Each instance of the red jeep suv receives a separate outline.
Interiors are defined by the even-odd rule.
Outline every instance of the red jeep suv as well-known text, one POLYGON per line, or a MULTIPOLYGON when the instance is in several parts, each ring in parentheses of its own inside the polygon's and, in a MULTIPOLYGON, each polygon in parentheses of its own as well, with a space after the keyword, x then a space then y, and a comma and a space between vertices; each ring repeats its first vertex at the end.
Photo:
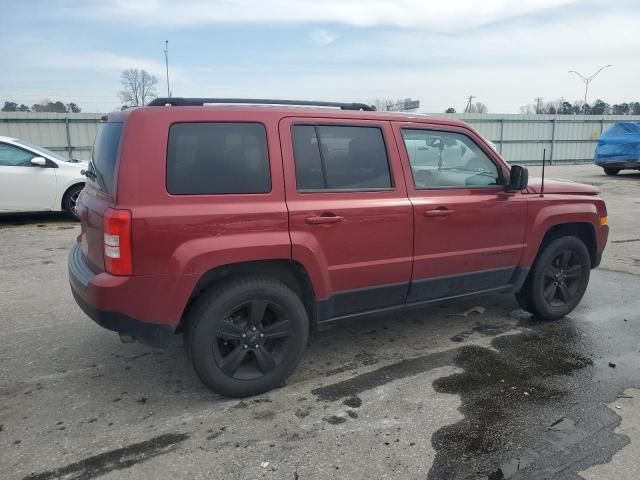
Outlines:
POLYGON ((608 235, 606 206, 595 187, 569 182, 547 181, 542 194, 539 182, 529 182, 526 168, 508 165, 475 131, 461 121, 404 113, 376 112, 366 105, 305 101, 171 98, 154 100, 149 106, 108 114, 98 130, 85 188, 77 202, 82 231, 69 256, 70 285, 76 301, 88 316, 103 327, 154 346, 166 346, 175 332, 183 332, 187 349, 199 377, 210 389, 232 398, 258 394, 282 384, 300 361, 311 328, 322 328, 334 321, 486 293, 515 292, 519 305, 543 319, 559 319, 573 310, 585 292, 591 269, 598 266, 608 235))

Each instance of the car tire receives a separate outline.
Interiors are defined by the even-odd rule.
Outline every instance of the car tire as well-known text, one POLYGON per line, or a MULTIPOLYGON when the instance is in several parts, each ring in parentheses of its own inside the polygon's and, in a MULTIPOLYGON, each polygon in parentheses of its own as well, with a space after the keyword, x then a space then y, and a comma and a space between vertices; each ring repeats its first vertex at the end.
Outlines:
POLYGON ((604 173, 609 176, 613 176, 617 175, 620 171, 620 169, 616 168, 612 168, 604 167, 604 173))
POLYGON ((306 309, 298 295, 281 282, 268 278, 247 278, 233 281, 222 286, 215 286, 202 294, 188 314, 185 341, 187 350, 198 376, 207 387, 224 396, 238 398, 261 394, 283 384, 298 364, 307 345, 309 330, 309 321, 306 309))
POLYGON ((516 295, 516 299, 521 307, 540 319, 547 320, 557 320, 567 315, 578 305, 586 290, 590 276, 591 262, 588 250, 584 243, 578 238, 573 236, 564 236, 556 239, 545 245, 537 257, 524 285, 516 295))
POLYGON ((68 189, 64 196, 63 203, 63 209, 76 220, 80 220, 76 208, 77 200, 80 193, 84 189, 84 184, 75 185, 68 189))

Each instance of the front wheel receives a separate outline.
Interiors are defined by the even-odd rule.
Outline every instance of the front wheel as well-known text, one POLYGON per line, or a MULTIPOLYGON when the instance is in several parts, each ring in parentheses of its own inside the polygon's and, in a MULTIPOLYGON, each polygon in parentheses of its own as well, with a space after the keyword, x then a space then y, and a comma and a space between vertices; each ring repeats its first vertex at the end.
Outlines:
POLYGON ((186 345, 195 369, 201 381, 213 391, 228 397, 244 397, 260 394, 281 385, 297 366, 306 347, 308 338, 309 322, 306 310, 299 297, 290 289, 279 281, 267 278, 254 278, 234 281, 204 293, 189 314, 186 336, 186 345))
POLYGON ((72 186, 65 194, 63 204, 64 210, 68 212, 75 220, 79 220, 77 209, 77 202, 80 194, 84 187, 84 184, 72 186))
POLYGON ((572 236, 566 236, 551 241, 538 256, 528 277, 521 290, 516 295, 516 299, 522 308, 545 320, 556 320, 562 318, 573 310, 581 300, 586 290, 589 280, 591 265, 589 253, 585 245, 579 238, 572 236))
POLYGON ((616 168, 614 168, 604 167, 604 171, 606 175, 610 176, 614 176, 618 174, 620 171, 620 169, 616 168))

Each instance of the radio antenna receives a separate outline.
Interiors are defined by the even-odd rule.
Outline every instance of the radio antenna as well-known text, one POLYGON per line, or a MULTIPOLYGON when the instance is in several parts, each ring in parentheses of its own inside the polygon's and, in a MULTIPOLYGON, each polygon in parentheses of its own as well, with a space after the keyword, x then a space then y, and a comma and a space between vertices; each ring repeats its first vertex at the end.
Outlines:
POLYGON ((540 193, 540 197, 544 197, 544 187, 545 173, 546 153, 546 149, 547 148, 543 149, 542 169, 542 176, 540 193))

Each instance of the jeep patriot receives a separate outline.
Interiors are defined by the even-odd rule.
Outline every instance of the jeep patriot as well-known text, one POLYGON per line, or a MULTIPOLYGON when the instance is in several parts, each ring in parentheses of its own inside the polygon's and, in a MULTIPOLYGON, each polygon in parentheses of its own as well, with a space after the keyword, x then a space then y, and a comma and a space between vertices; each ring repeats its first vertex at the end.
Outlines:
POLYGON ((607 210, 597 187, 570 182, 546 181, 542 195, 540 181, 529 181, 526 168, 507 164, 478 133, 461 121, 416 114, 377 112, 365 105, 305 101, 171 98, 155 100, 148 106, 105 115, 96 138, 86 184, 76 204, 82 231, 69 256, 70 285, 76 302, 98 325, 156 347, 166 346, 174 334, 184 332, 185 346, 201 381, 214 391, 231 398, 255 395, 281 385, 297 366, 307 344, 309 331, 340 320, 486 293, 513 292, 522 308, 542 319, 557 320, 572 311, 585 293, 591 269, 597 267, 608 237, 607 210))

